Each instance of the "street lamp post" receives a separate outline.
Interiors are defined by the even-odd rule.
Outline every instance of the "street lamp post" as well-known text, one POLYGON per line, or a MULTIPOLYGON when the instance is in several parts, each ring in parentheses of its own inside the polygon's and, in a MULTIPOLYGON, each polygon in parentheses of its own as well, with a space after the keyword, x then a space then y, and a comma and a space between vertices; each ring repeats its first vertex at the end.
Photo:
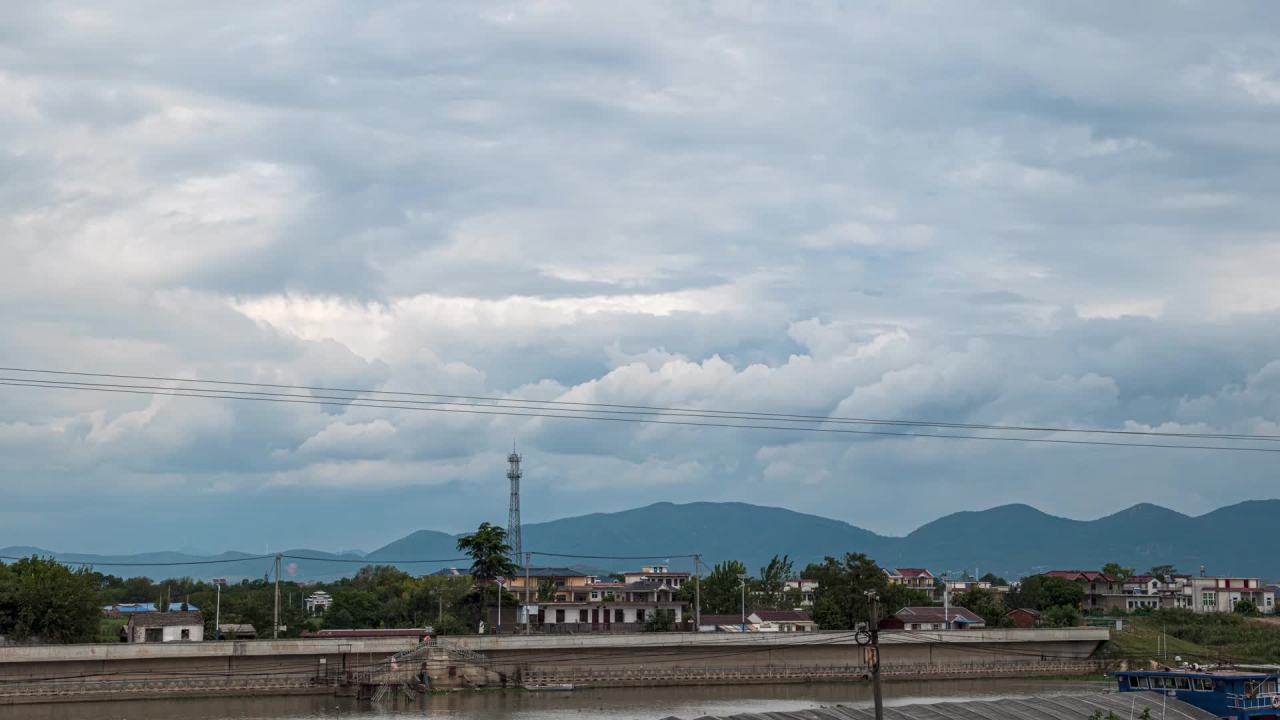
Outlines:
POLYGON ((741 583, 742 592, 741 609, 741 631, 746 632, 745 596, 746 582, 750 576, 745 574, 739 574, 738 577, 741 583))

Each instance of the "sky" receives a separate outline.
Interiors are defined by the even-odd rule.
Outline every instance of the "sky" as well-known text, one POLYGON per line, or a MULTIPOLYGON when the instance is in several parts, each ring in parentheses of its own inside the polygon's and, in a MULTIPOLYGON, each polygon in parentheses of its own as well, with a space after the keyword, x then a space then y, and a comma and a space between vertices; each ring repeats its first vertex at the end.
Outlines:
MULTIPOLYGON (((46 2, 11 6, 0 29, 0 366, 526 398, 976 423, 1280 435, 1280 35, 1280 6, 1264 2, 970 2, 165 2, 46 2)), ((420 528, 459 532, 506 518, 506 455, 514 444, 524 456, 523 512, 526 523, 665 501, 739 501, 792 508, 899 535, 946 513, 1022 501, 1054 514, 1091 519, 1146 501, 1195 515, 1240 500, 1278 496, 1274 454, 1057 446, 614 424, 0 388, 0 542, 66 551, 372 549, 420 528)))

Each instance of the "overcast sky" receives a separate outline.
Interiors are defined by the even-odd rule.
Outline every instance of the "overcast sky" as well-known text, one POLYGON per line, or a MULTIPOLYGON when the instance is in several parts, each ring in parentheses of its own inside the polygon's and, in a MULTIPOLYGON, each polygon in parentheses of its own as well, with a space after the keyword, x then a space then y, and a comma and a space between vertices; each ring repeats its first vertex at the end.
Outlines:
MULTIPOLYGON (((183 3, 121 1, 13 3, 0 30, 0 365, 568 400, 971 422, 1280 434, 1280 10, 1274 3, 850 2, 183 3)), ((112 397, 0 387, 0 542, 64 550, 374 548, 420 527, 459 532, 506 516, 505 455, 515 441, 526 458, 526 522, 664 501, 733 500, 795 508, 897 535, 945 513, 1017 502, 1084 519, 1149 501, 1194 514, 1244 499, 1277 496, 1277 456, 929 440, 864 439, 141 397, 112 397)))

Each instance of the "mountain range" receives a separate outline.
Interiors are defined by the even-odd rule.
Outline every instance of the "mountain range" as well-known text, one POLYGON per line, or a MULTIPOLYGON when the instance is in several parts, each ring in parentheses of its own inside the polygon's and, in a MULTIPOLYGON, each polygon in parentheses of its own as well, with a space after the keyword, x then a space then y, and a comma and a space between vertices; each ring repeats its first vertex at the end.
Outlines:
MULTIPOLYGON (((530 564, 587 567, 599 572, 625 569, 669 559, 673 569, 693 569, 692 553, 700 553, 705 566, 736 558, 755 571, 776 554, 788 554, 800 570, 805 564, 852 551, 866 553, 884 567, 926 567, 935 572, 995 573, 1011 579, 1053 568, 1098 568, 1110 561, 1141 571, 1159 564, 1171 564, 1185 572, 1198 572, 1202 565, 1211 574, 1274 578, 1280 576, 1280 557, 1271 552, 1280 500, 1252 500, 1193 517, 1151 504, 1140 504, 1096 520, 1082 521, 1053 516, 1022 503, 950 514, 901 537, 883 536, 838 520, 778 508, 731 502, 660 503, 615 513, 597 513, 522 526, 524 547, 538 553, 530 564)), ((349 575, 365 564, 392 564, 419 575, 449 566, 466 567, 456 548, 456 535, 421 529, 369 553, 332 553, 307 549, 286 550, 282 576, 302 580, 325 580, 349 575)), ((0 556, 51 556, 67 562, 90 563, 99 571, 123 576, 256 578, 269 574, 274 560, 236 551, 209 556, 177 552, 154 552, 132 555, 103 555, 57 552, 31 547, 0 547, 0 556), (168 563, 205 563, 175 566, 168 563)))

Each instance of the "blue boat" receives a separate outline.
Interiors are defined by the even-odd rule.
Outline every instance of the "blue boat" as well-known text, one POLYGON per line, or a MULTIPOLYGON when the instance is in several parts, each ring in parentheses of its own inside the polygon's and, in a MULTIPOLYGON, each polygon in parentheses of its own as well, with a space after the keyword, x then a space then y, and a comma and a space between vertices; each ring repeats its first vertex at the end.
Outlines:
POLYGON ((1234 720, 1280 720, 1280 691, 1278 685, 1280 674, 1239 669, 1184 669, 1163 671, 1137 670, 1113 672, 1120 692, 1158 692, 1213 713, 1216 717, 1234 720))

